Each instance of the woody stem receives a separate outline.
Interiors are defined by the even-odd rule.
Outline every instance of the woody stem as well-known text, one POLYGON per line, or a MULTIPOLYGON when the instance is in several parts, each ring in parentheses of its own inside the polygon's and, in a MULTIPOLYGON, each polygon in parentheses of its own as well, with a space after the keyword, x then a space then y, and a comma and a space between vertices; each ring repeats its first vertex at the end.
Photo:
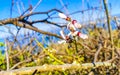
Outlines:
POLYGON ((76 49, 75 54, 78 53, 77 42, 74 36, 75 46, 75 51, 76 49))

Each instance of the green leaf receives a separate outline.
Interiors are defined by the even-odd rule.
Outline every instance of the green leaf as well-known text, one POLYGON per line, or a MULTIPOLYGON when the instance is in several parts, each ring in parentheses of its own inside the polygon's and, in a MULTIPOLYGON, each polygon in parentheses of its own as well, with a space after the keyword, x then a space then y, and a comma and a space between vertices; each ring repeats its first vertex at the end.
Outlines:
POLYGON ((0 42, 0 47, 4 47, 6 45, 2 42, 0 42))

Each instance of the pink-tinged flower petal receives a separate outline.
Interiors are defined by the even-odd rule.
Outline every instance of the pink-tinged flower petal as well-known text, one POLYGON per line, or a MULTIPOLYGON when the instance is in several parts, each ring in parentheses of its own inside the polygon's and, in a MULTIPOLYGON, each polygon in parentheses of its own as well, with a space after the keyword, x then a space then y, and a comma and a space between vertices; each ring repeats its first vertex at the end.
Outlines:
POLYGON ((79 23, 75 23, 74 26, 79 29, 80 28, 83 26, 79 23))
POLYGON ((73 20, 72 23, 73 24, 77 23, 77 21, 75 20, 73 20))
POLYGON ((66 38, 63 31, 61 29, 60 33, 63 39, 67 39, 66 38))
POLYGON ((80 36, 79 34, 80 38, 84 39, 88 39, 88 36, 85 34, 80 34, 80 36))
POLYGON ((66 19, 67 17, 65 14, 61 13, 60 13, 57 15, 61 18, 66 19))

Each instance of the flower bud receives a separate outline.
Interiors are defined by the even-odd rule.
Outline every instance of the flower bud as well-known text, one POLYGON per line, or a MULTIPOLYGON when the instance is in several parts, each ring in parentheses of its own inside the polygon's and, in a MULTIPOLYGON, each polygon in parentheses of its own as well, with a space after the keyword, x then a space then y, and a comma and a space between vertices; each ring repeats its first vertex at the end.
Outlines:
POLYGON ((88 39, 88 36, 86 34, 82 34, 79 36, 83 39, 88 39))
POLYGON ((79 23, 75 23, 74 26, 79 29, 83 26, 79 23))
POLYGON ((61 13, 60 13, 57 15, 61 18, 66 19, 67 17, 65 14, 61 13))
POLYGON ((88 36, 85 34, 83 34, 79 32, 78 33, 77 35, 81 38, 84 39, 88 39, 88 36))
POLYGON ((66 38, 62 30, 61 29, 60 33, 63 39, 67 39, 66 38))
POLYGON ((75 28, 79 28, 78 29, 82 27, 82 25, 75 20, 73 20, 72 23, 75 27, 75 28))

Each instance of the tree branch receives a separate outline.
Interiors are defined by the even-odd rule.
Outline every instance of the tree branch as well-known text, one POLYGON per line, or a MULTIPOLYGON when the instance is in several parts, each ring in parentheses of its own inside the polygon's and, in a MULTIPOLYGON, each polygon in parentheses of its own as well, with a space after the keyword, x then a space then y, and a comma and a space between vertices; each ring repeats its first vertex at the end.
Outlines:
POLYGON ((63 12, 59 10, 54 8, 54 9, 49 10, 45 12, 35 12, 24 15, 26 16, 21 16, 21 18, 29 17, 30 16, 40 14, 47 14, 54 11, 61 12, 61 13, 63 12))
POLYGON ((16 75, 21 74, 19 75, 26 74, 31 74, 36 70, 39 72, 52 71, 63 71, 71 69, 74 69, 79 70, 77 69, 81 70, 91 68, 95 67, 93 68, 96 68, 102 66, 108 67, 106 66, 111 66, 115 67, 115 65, 111 63, 105 62, 98 62, 96 63, 92 64, 94 63, 77 64, 71 64, 57 65, 46 65, 40 66, 30 67, 26 67, 14 70, 5 71, 1 71, 0 74, 1 75, 16 75))
POLYGON ((0 20, 0 26, 6 25, 7 24, 11 24, 21 27, 29 29, 34 31, 39 32, 46 35, 53 36, 57 37, 58 38, 62 39, 62 37, 56 34, 55 34, 41 30, 28 24, 26 24, 18 21, 22 19, 20 18, 10 18, 5 20, 0 20))
MULTIPOLYGON (((57 37, 58 38, 62 39, 62 37, 57 35, 58 34, 55 34, 41 30, 36 27, 31 26, 35 23, 38 23, 43 22, 41 23, 46 23, 54 25, 58 27, 66 27, 64 26, 66 25, 62 26, 58 24, 47 20, 48 18, 41 20, 34 21, 30 22, 26 20, 28 19, 25 18, 32 16, 33 15, 42 14, 40 15, 45 14, 47 14, 53 11, 62 12, 60 10, 56 9, 53 9, 49 10, 45 12, 35 12, 24 15, 19 16, 21 17, 13 18, 9 18, 4 20, 0 20, 0 26, 6 25, 9 24, 13 24, 13 25, 25 28, 38 32, 39 32, 46 35, 53 36, 57 37)), ((25 14, 25 13, 24 12, 24 14, 25 14)))

